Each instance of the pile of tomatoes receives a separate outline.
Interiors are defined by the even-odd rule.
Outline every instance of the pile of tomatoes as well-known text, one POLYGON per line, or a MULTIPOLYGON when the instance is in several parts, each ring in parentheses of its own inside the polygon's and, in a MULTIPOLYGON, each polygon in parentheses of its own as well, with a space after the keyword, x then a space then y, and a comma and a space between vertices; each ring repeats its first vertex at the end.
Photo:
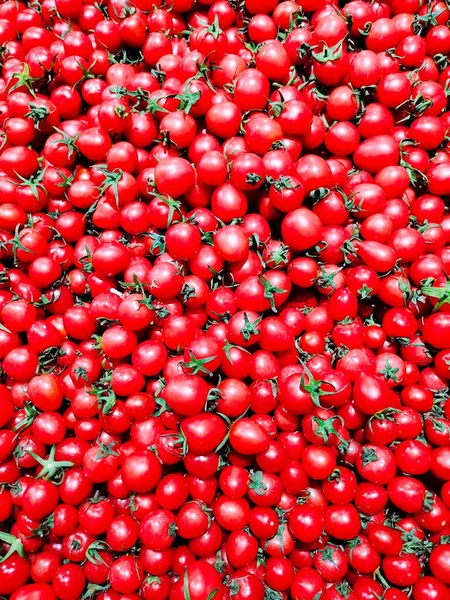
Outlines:
POLYGON ((0 11, 0 596, 18 600, 444 600, 450 598, 450 160, 450 6, 445 0, 99 0, 5 0, 0 11))

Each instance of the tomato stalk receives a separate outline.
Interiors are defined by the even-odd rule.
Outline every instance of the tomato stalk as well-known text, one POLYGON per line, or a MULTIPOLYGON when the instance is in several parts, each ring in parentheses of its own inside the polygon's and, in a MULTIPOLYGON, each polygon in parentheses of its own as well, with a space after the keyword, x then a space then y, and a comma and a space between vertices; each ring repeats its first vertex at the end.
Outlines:
POLYGON ((316 380, 311 372, 305 363, 301 361, 304 371, 301 376, 300 381, 300 389, 310 394, 311 400, 316 407, 322 408, 320 402, 320 398, 323 396, 327 396, 335 394, 333 391, 327 392, 322 389, 322 385, 327 382, 320 380, 316 380), (305 373, 308 379, 308 383, 306 383, 305 373))
POLYGON ((199 100, 201 96, 199 91, 192 92, 189 88, 189 83, 185 88, 184 92, 182 94, 178 94, 174 96, 176 99, 180 100, 180 105, 179 110, 182 110, 185 114, 189 114, 192 108, 199 100))
POLYGON ((36 479, 43 479, 47 481, 52 481, 57 484, 59 484, 63 482, 65 470, 74 466, 74 464, 70 461, 59 461, 55 460, 56 445, 53 445, 50 449, 47 459, 41 457, 32 451, 26 450, 27 454, 29 454, 42 468, 36 476, 36 479))
POLYGON ((343 419, 338 415, 336 415, 327 419, 320 419, 319 417, 313 416, 312 422, 317 426, 313 433, 324 440, 325 445, 329 441, 331 436, 334 435, 340 441, 339 448, 342 453, 346 453, 348 451, 349 445, 348 441, 344 438, 334 426, 334 423, 337 419, 342 425, 344 424, 343 419))
POLYGON ((377 462, 378 460, 378 456, 375 450, 376 449, 364 447, 361 454, 361 458, 363 466, 366 466, 373 462, 377 462))
POLYGON ((187 369, 195 375, 201 373, 211 376, 214 374, 204 366, 218 357, 214 356, 211 356, 203 358, 197 358, 191 350, 188 350, 190 361, 185 361, 180 363, 183 368, 187 369))
POLYGON ((11 79, 17 79, 16 83, 8 89, 8 95, 12 94, 16 90, 23 86, 27 88, 30 94, 34 97, 37 97, 34 88, 34 84, 41 80, 39 78, 31 76, 29 66, 28 64, 24 63, 22 72, 16 72, 12 74, 11 79))
POLYGON ((312 51, 311 56, 318 62, 322 64, 332 61, 338 60, 342 56, 344 40, 341 40, 334 45, 330 47, 323 41, 323 50, 320 52, 316 52, 312 51))
POLYGON ((380 372, 386 380, 396 382, 396 384, 399 380, 397 375, 399 371, 399 368, 396 368, 392 366, 389 362, 388 358, 386 356, 385 361, 385 365, 384 369, 380 370, 380 372))
POLYGON ((434 307, 434 311, 438 311, 444 304, 449 303, 450 305, 450 277, 444 273, 445 277, 445 283, 443 287, 436 287, 432 285, 426 285, 421 287, 422 293, 430 297, 437 299, 438 301, 434 307))
POLYGON ((422 540, 417 537, 414 530, 410 531, 406 531, 401 528, 399 528, 402 533, 401 539, 403 543, 402 552, 409 554, 414 554, 419 556, 429 554, 433 548, 433 544, 428 540, 422 540))
POLYGON ((15 536, 6 532, 0 532, 0 541, 6 544, 9 548, 4 555, 5 556, 0 557, 0 563, 4 562, 14 554, 17 553, 22 559, 24 556, 24 549, 23 544, 21 540, 15 536))
POLYGON ((110 590, 110 586, 109 584, 103 585, 91 583, 89 583, 86 590, 82 596, 81 595, 81 600, 90 600, 95 597, 96 597, 101 593, 106 592, 109 588, 110 590))
POLYGON ((279 293, 285 293, 286 290, 273 285, 271 282, 262 275, 259 275, 259 280, 264 290, 264 297, 268 299, 270 303, 271 308, 273 312, 277 312, 274 294, 279 293))
POLYGON ((118 444, 116 443, 118 442, 114 441, 109 444, 104 443, 100 443, 96 442, 99 448, 98 452, 95 459, 100 460, 105 458, 108 456, 119 456, 119 453, 113 448, 118 444))
POLYGON ((25 115, 26 118, 30 118, 34 123, 37 130, 39 130, 40 123, 47 118, 50 114, 49 109, 44 106, 39 106, 33 103, 30 103, 30 110, 25 115))
POLYGON ((108 415, 114 408, 116 404, 116 396, 111 386, 112 372, 108 370, 97 383, 92 385, 90 389, 86 393, 96 396, 99 408, 103 414, 108 415))
POLYGON ((252 323, 250 321, 246 312, 244 312, 244 326, 241 330, 241 333, 245 341, 249 341, 252 335, 257 335, 261 332, 257 327, 263 318, 261 316, 252 323))
POLYGON ((17 250, 21 250, 27 253, 36 254, 35 251, 23 245, 21 241, 21 235, 23 238, 23 233, 19 233, 20 225, 17 225, 15 229, 15 236, 6 243, 11 246, 12 250, 14 264, 16 267, 18 263, 17 260, 17 250))
POLYGON ((24 405, 25 416, 21 421, 14 426, 13 431, 17 432, 21 430, 21 429, 25 429, 31 426, 35 419, 39 414, 35 406, 30 402, 25 402, 24 405))
POLYGON ((107 567, 109 566, 99 553, 99 551, 107 551, 111 549, 109 545, 104 541, 98 540, 91 543, 88 547, 86 551, 86 560, 97 566, 100 564, 102 564, 107 567))
POLYGON ((267 491, 268 487, 264 482, 264 473, 261 471, 257 471, 250 474, 250 482, 248 485, 249 489, 253 489, 258 496, 264 496, 266 491, 267 491))
POLYGON ((111 171, 106 168, 101 168, 97 169, 105 176, 105 178, 102 184, 99 188, 99 196, 103 196, 106 190, 111 187, 118 209, 119 207, 119 192, 118 187, 119 183, 123 177, 123 172, 121 169, 117 168, 111 171))
POLYGON ((390 407, 376 413, 369 418, 368 425, 369 429, 373 432, 373 420, 387 420, 391 422, 395 422, 395 415, 400 413, 400 410, 392 407, 390 407))

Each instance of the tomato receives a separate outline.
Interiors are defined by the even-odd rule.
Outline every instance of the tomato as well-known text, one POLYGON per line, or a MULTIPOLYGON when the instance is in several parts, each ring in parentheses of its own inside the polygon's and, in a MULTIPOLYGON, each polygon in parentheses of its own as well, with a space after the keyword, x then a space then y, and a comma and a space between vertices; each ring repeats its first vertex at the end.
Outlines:
POLYGON ((169 510, 156 510, 149 513, 148 517, 143 519, 139 527, 139 537, 145 544, 149 548, 154 551, 162 551, 166 550, 172 545, 177 527, 176 526, 175 516, 169 510))
POLYGON ((113 562, 110 569, 110 582, 113 589, 123 594, 128 594, 137 590, 142 582, 143 578, 142 570, 132 555, 123 555, 113 562))
POLYGON ((290 592, 293 599, 298 600, 303 599, 308 600, 312 600, 317 594, 322 592, 324 586, 324 582, 321 576, 314 570, 311 568, 308 567, 298 570, 294 577, 290 587, 290 592))
MULTIPOLYGON (((255 109, 263 109, 266 104, 270 89, 269 81, 263 73, 257 70, 251 69, 243 69, 238 75, 235 86, 234 101, 239 108, 244 111, 255 109)), ((252 21, 255 25, 255 20, 252 21)))
POLYGON ((257 423, 249 419, 241 419, 234 424, 230 432, 230 443, 233 449, 234 449, 242 454, 258 454, 266 450, 269 444, 269 437, 266 431, 257 423))
POLYGON ((187 589, 190 597, 197 600, 207 597, 214 592, 214 597, 223 598, 223 586, 220 578, 212 565, 198 561, 196 561, 187 566, 183 574, 173 587, 171 593, 174 599, 179 598, 184 598, 185 594, 184 590, 187 589))
POLYGON ((422 576, 414 586, 413 591, 413 596, 414 600, 427 600, 428 598, 439 597, 439 594, 445 594, 447 589, 439 580, 429 576, 422 576))
POLYGON ((449 314, 450 219, 446 213, 449 173, 447 90, 450 77, 449 9, 444 2, 345 0, 336 7, 323 1, 244 0, 238 11, 223 0, 173 0, 169 6, 112 1, 101 7, 76 0, 44 0, 38 8, 9 0, 0 5, 1 78, 0 83, 0 361, 0 523, 0 593, 15 600, 83 598, 93 594, 101 600, 195 600, 286 598, 336 600, 427 600, 446 597, 450 492, 449 314))
POLYGON ((325 522, 324 527, 326 532, 336 538, 346 540, 352 539, 357 536, 361 528, 360 516, 356 508, 351 504, 348 504, 340 506, 330 506, 325 513, 325 522))
POLYGON ((289 528, 295 538, 303 542, 315 542, 320 536, 323 529, 324 519, 321 511, 317 507, 305 505, 300 505, 294 509, 289 514, 289 528))
POLYGON ((75 599, 81 592, 84 587, 85 581, 85 577, 80 566, 70 563, 60 566, 56 572, 53 579, 52 586, 55 593, 58 598, 66 597, 68 598, 75 599))
POLYGON ((200 376, 196 375, 191 376, 183 375, 177 375, 169 381, 164 391, 164 396, 165 400, 171 408, 183 414, 190 415, 195 414, 204 408, 208 393, 208 386, 200 376))
POLYGON ((131 454, 124 459, 122 466, 122 475, 124 484, 130 490, 136 492, 147 492, 153 489, 157 484, 161 477, 162 469, 161 464, 156 456, 151 451, 143 450, 131 454))
POLYGON ((56 598, 55 594, 50 585, 43 583, 33 583, 22 587, 21 589, 16 591, 11 597, 17 600, 22 600, 26 598, 30 598, 30 600, 36 600, 40 598, 44 600, 53 600, 56 598))
POLYGON ((176 157, 164 158, 155 168, 155 180, 158 191, 162 194, 167 194, 173 197, 179 197, 189 190, 194 185, 194 171, 190 164, 184 159, 176 157))
POLYGON ((441 447, 434 450, 431 459, 431 468, 432 472, 442 479, 447 480, 449 476, 448 467, 449 469, 449 453, 447 447, 441 447))
POLYGON ((446 328, 448 325, 448 319, 446 313, 438 313, 429 316, 426 320, 423 332, 425 340, 433 346, 437 348, 441 348, 444 347, 442 343, 442 336, 446 335, 446 328))
POLYGON ((411 477, 398 477, 389 483, 388 490, 390 500, 396 505, 400 507, 407 512, 417 512, 421 508, 425 495, 425 489, 422 483, 418 480, 411 477))
POLYGON ((410 555, 405 557, 385 557, 382 562, 383 570, 387 579, 391 582, 398 585, 407 585, 416 583, 420 576, 421 570, 419 559, 415 555, 410 555))
POLYGON ((323 229, 319 218, 306 208, 299 208, 291 213, 283 219, 282 232, 284 242, 296 251, 301 251, 313 246, 319 242, 323 229))

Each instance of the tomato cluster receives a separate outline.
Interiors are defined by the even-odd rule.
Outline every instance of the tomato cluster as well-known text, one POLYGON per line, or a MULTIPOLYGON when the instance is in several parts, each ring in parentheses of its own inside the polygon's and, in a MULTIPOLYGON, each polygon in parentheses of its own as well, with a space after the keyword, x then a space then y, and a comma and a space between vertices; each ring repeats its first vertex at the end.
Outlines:
POLYGON ((441 0, 49 0, 5 0, 0 9, 0 596, 20 600, 446 600, 450 597, 450 144, 450 53, 449 2, 441 0))

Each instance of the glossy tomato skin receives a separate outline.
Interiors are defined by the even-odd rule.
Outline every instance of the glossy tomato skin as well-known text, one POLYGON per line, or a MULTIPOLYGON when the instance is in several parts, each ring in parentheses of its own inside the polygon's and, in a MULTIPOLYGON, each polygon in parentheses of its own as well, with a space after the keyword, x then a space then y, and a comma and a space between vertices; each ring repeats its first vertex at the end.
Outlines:
POLYGON ((433 550, 430 556, 430 568, 433 575, 441 582, 448 585, 449 581, 448 570, 446 566, 446 561, 449 550, 449 544, 443 544, 433 550))
POLYGON ((146 450, 133 453, 125 459, 122 469, 122 475, 124 483, 130 490, 138 492, 145 492, 149 491, 155 487, 160 479, 162 471, 161 464, 153 453, 146 450))
POLYGON ((233 448, 242 454, 247 455, 259 454, 268 448, 269 440, 268 435, 258 423, 249 419, 245 419, 237 422, 230 433, 230 443, 233 448))
POLYGON ((205 598, 215 590, 216 590, 214 597, 223 598, 223 586, 220 578, 213 566, 202 562, 192 562, 186 569, 184 573, 173 586, 171 592, 171 596, 174 600, 184 598, 186 586, 189 591, 190 597, 200 599, 205 598))
POLYGON ((306 568, 298 570, 294 577, 290 588, 290 592, 293 598, 300 600, 300 598, 311 599, 316 595, 322 591, 324 584, 323 580, 318 573, 311 568, 306 568))
POLYGON ((35 583, 33 584, 29 584, 16 591, 11 597, 17 600, 22 600, 25 598, 30 598, 30 600, 36 600, 40 598, 44 600, 54 600, 56 596, 52 589, 50 585, 43 583, 35 583))
POLYGON ((291 213, 283 220, 282 229, 283 241, 296 251, 300 251, 315 245, 320 239, 322 228, 320 220, 312 212, 305 208, 300 208, 291 213))
POLYGON ((29 575, 29 567, 26 561, 20 557, 11 556, 11 557, 3 561, 0 565, 0 570, 2 574, 2 581, 1 588, 3 594, 11 594, 17 590, 27 582, 29 575))
POLYGON ((416 583, 413 589, 413 596, 414 600, 427 600, 434 597, 438 598, 440 594, 444 594, 447 592, 447 588, 438 580, 433 577, 428 576, 424 576, 416 583))

